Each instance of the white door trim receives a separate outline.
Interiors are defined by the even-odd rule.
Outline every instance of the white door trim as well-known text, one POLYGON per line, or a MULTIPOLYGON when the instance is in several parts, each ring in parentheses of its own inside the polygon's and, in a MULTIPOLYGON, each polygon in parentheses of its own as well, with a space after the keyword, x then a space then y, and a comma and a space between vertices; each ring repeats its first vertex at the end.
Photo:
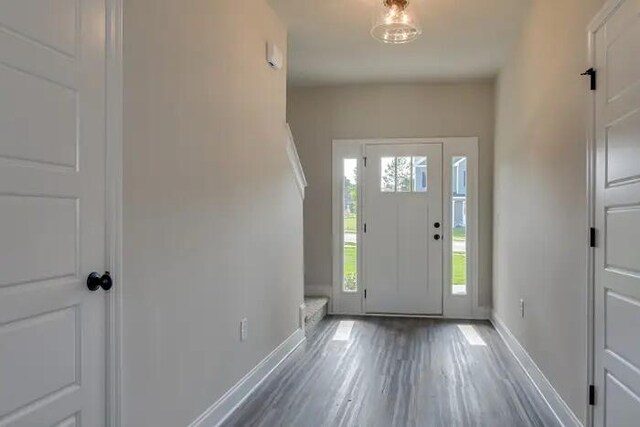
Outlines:
MULTIPOLYGON (((340 231, 342 227, 342 194, 343 172, 343 159, 350 158, 357 158, 358 207, 362 206, 362 198, 361 184, 364 176, 362 155, 363 145, 360 141, 334 140, 332 148, 332 264, 333 268, 329 312, 333 314, 364 314, 363 297, 363 286, 358 276, 357 292, 344 292, 342 288, 342 266, 340 254, 342 253, 341 247, 343 237, 340 231)), ((357 242, 362 242, 362 210, 357 208, 357 223, 358 227, 356 235, 357 242)), ((357 258, 357 271, 362 272, 361 256, 357 258)))
POLYGON ((106 312, 107 341, 106 370, 107 397, 106 408, 107 419, 105 425, 109 427, 122 427, 122 294, 124 282, 122 276, 122 213, 123 197, 122 193, 123 171, 123 19, 123 0, 107 0, 106 5, 106 56, 106 175, 107 186, 106 197, 106 230, 107 258, 106 262, 114 279, 114 286, 109 293, 106 312))
MULTIPOLYGON (((358 158, 358 183, 362 183, 362 155, 364 145, 397 143, 401 144, 414 143, 436 144, 440 142, 443 146, 443 207, 450 199, 451 188, 445 188, 444 181, 449 182, 446 177, 451 173, 451 166, 447 159, 452 155, 466 155, 471 163, 476 165, 469 172, 468 201, 474 205, 468 217, 469 225, 468 237, 469 255, 468 292, 466 296, 457 296, 445 297, 450 294, 447 284, 451 278, 446 274, 449 264, 444 264, 443 277, 443 316, 427 316, 428 317, 487 319, 490 313, 486 308, 478 305, 478 207, 479 203, 478 186, 478 137, 442 137, 440 138, 393 138, 371 139, 333 139, 332 144, 332 251, 333 279, 329 311, 333 314, 355 314, 364 315, 362 284, 358 283, 358 293, 346 293, 342 291, 341 264, 340 260, 341 248, 341 208, 342 158, 358 158)), ((358 271, 362 271, 361 254, 359 250, 358 271)), ((362 243, 362 231, 359 227, 357 240, 362 243)), ((445 218, 444 227, 450 227, 450 219, 445 218)), ((359 206, 362 206, 362 191, 359 191, 359 206)), ((358 216, 358 224, 361 225, 361 213, 359 209, 358 216)), ((444 263, 448 259, 445 252, 444 263)), ((446 217, 447 209, 443 209, 446 217)))
MULTIPOLYGON (((596 100, 595 91, 590 91, 588 98, 587 142, 586 158, 587 202, 587 210, 588 228, 596 228, 595 210, 596 202, 596 139, 595 135, 596 117, 596 100)), ((588 385, 594 384, 595 376, 595 262, 595 248, 590 247, 589 230, 586 230, 585 236, 587 264, 587 320, 586 324, 587 332, 587 369, 586 376, 588 385)), ((596 14, 587 27, 587 50, 588 66, 595 68, 596 64, 595 55, 595 34, 600 28, 625 0, 608 0, 596 14)), ((585 426, 594 426, 594 406, 587 404, 586 422, 585 426)), ((589 87, 585 81, 585 88, 589 87)))
POLYGON ((478 288, 479 278, 478 250, 479 246, 478 233, 478 213, 479 205, 478 182, 478 138, 465 138, 448 141, 443 144, 443 229, 448 231, 444 233, 443 274, 443 312, 446 317, 487 319, 489 312, 484 308, 480 308, 478 288), (452 291, 452 271, 450 267, 452 263, 452 214, 451 210, 452 190, 452 168, 451 159, 456 156, 463 156, 467 158, 467 187, 466 191, 467 207, 467 222, 466 249, 468 262, 467 273, 467 293, 463 295, 455 295, 452 291))

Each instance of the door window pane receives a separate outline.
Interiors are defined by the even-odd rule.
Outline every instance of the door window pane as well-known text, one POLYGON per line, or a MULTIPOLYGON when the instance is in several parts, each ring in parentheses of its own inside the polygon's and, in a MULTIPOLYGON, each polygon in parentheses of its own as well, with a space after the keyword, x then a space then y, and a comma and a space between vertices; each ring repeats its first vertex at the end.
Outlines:
POLYGON ((452 293, 455 295, 465 295, 467 292, 467 274, 468 270, 467 253, 467 215, 466 211, 467 205, 467 184, 466 180, 467 172, 467 158, 463 156, 457 156, 452 158, 452 205, 451 209, 452 217, 452 293))
POLYGON ((348 292, 357 292, 357 260, 358 200, 357 173, 357 159, 344 159, 343 162, 343 291, 348 292))
POLYGON ((427 192, 427 157, 413 157, 413 192, 427 192))
POLYGON ((381 157, 381 192, 395 192, 396 186, 396 157, 381 157))
POLYGON ((412 157, 396 157, 396 192, 411 192, 412 188, 412 175, 411 171, 412 167, 412 157))
POLYGON ((400 157, 381 157, 380 187, 382 192, 427 192, 427 157, 423 156, 402 156, 400 157))

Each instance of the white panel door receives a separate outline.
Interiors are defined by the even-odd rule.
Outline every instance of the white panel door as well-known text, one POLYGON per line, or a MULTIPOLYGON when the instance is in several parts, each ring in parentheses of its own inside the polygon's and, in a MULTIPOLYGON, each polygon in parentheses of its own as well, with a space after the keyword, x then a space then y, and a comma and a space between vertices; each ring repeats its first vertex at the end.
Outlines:
POLYGON ((595 51, 599 85, 596 95, 596 225, 598 232, 595 259, 595 376, 596 393, 595 426, 630 427, 640 425, 640 0, 626 0, 595 34, 595 51))
POLYGON ((442 314, 442 146, 438 144, 372 144, 365 147, 366 160, 363 211, 366 228, 364 235, 364 285, 366 289, 366 311, 370 313, 423 314, 442 314))
POLYGON ((89 292, 84 281, 91 271, 105 272, 105 7, 104 0, 0 0, 0 427, 103 426, 105 421, 105 292, 89 292))

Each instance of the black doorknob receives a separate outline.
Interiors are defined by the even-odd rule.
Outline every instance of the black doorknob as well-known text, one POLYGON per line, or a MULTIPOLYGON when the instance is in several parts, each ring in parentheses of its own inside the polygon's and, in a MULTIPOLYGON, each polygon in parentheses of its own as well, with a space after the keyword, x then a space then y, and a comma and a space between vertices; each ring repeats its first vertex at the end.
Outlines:
POLYGON ((435 228, 440 228, 440 224, 441 225, 439 222, 435 222, 434 225, 435 228))
POLYGON ((434 237, 435 240, 440 240, 441 237, 440 234, 435 234, 434 237))
POLYGON ((90 291, 97 291, 99 287, 106 291, 110 290, 113 284, 112 279, 109 272, 105 272, 102 276, 96 272, 92 272, 87 279, 87 286, 90 291))

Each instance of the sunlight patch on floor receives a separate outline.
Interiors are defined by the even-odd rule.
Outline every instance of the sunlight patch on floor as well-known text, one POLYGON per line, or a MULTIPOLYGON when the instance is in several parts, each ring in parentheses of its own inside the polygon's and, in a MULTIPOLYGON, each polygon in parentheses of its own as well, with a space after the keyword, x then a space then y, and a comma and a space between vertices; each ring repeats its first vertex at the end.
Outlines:
POLYGON ((337 329, 333 337, 333 341, 349 341, 351 331, 354 325, 354 321, 340 321, 337 329))
POLYGON ((475 328, 471 325, 457 325, 458 329, 462 332, 468 343, 473 346, 486 346, 486 343, 478 333, 475 328))

